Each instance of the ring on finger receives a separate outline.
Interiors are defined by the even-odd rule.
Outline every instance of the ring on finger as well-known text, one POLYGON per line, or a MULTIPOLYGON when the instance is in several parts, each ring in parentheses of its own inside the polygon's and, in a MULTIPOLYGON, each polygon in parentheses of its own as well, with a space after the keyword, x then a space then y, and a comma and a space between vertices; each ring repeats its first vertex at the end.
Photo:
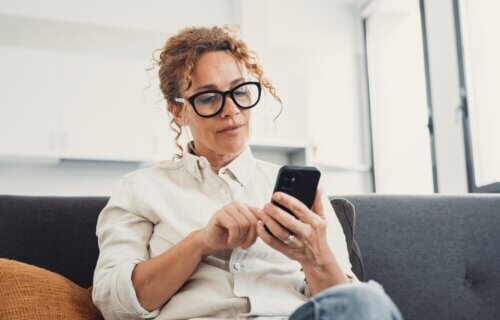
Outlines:
POLYGON ((286 239, 287 240, 282 241, 287 245, 290 245, 294 240, 295 238, 293 234, 289 233, 286 239))

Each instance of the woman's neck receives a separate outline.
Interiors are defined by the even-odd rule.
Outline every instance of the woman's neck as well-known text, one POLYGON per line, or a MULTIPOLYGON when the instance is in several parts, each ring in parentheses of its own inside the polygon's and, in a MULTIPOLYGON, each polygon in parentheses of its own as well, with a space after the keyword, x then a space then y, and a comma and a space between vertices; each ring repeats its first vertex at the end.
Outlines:
POLYGON ((192 153, 198 156, 204 156, 208 161, 213 171, 218 174, 220 168, 226 165, 236 158, 243 150, 240 150, 239 152, 231 154, 221 154, 205 148, 202 146, 195 147, 194 141, 189 142, 189 147, 192 153))

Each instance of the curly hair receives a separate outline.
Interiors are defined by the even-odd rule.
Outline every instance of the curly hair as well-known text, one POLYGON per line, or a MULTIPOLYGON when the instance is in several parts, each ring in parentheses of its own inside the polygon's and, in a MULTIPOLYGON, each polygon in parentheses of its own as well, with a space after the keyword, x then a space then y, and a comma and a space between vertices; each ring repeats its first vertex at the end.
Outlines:
MULTIPOLYGON (((258 80, 281 105, 280 114, 283 108, 281 100, 271 82, 264 75, 263 68, 258 62, 256 53, 248 49, 247 44, 236 36, 237 26, 224 25, 210 28, 202 27, 190 27, 182 29, 176 34, 168 39, 163 47, 154 52, 161 51, 159 58, 152 58, 159 67, 160 88, 167 103, 167 110, 172 114, 177 114, 184 118, 186 109, 182 103, 175 102, 175 98, 182 97, 184 92, 189 89, 192 84, 192 76, 197 60, 205 53, 211 51, 229 51, 242 65, 246 70, 258 80)), ((173 116, 169 126, 176 134, 174 141, 181 153, 173 156, 180 158, 184 155, 183 146, 178 142, 182 132, 182 125, 176 122, 173 116)))

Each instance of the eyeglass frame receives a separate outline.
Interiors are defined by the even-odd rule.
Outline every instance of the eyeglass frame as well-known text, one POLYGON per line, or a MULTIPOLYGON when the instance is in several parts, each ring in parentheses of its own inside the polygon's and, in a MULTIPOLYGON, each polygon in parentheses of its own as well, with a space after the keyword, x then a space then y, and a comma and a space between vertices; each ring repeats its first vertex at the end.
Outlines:
MULTIPOLYGON (((229 95, 234 104, 239 108, 244 109, 249 109, 255 107, 259 103, 261 96, 261 91, 262 91, 260 82, 251 81, 241 83, 226 91, 210 90, 203 91, 195 94, 187 98, 188 101, 193 108, 196 114, 203 118, 207 118, 215 116, 220 113, 223 109, 226 101, 226 96, 229 95), (222 101, 221 105, 217 111, 213 114, 209 115, 204 115, 200 114, 195 106, 194 102, 197 97, 203 94, 207 94, 208 93, 217 93, 222 95, 222 101), (236 100, 233 93, 237 89, 243 86, 249 84, 253 84, 257 86, 258 90, 258 96, 256 101, 253 105, 245 107, 241 106, 236 100)), ((185 103, 185 98, 175 98, 174 100, 179 103, 185 103)))

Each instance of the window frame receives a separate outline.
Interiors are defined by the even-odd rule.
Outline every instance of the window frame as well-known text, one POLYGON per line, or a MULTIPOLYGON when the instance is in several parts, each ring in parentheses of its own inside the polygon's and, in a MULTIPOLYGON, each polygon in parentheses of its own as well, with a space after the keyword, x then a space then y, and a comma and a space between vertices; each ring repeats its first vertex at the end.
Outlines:
POLYGON ((465 157, 467 174, 468 193, 500 193, 500 181, 484 185, 477 185, 475 177, 473 148, 472 141, 471 121, 469 116, 468 95, 466 76, 465 71, 464 48, 463 31, 461 19, 461 7, 460 0, 453 0, 453 6, 455 26, 456 41, 458 61, 459 80, 460 92, 460 104, 458 108, 462 111, 462 121, 465 157))

